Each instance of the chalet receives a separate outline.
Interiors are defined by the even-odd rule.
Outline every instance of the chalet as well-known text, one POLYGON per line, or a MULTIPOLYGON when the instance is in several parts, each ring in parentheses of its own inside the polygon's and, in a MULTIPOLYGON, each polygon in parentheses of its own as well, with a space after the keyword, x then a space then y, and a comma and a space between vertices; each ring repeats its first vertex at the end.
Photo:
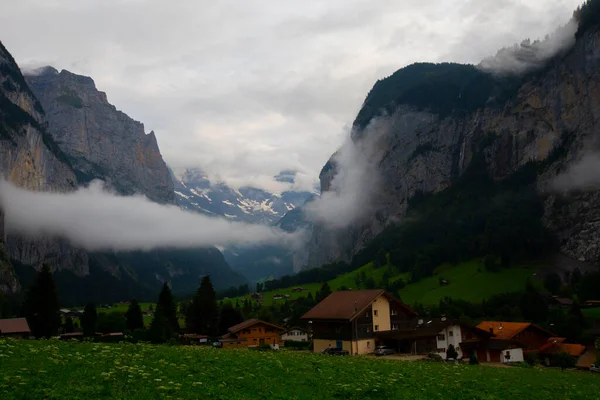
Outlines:
POLYGON ((547 365, 552 365, 552 357, 560 353, 566 353, 578 360, 586 351, 586 347, 580 344, 572 344, 564 343, 566 339, 558 337, 552 337, 543 345, 538 349, 525 351, 527 352, 533 352, 537 354, 540 359, 547 365))
POLYGON ((191 333, 189 333, 183 335, 183 342, 186 344, 207 344, 208 342, 208 336, 191 333))
POLYGON ((306 291, 306 289, 301 287, 297 287, 293 289, 292 288, 292 292, 298 293, 306 291))
POLYGON ((482 330, 488 331, 492 336, 487 340, 474 343, 470 350, 476 352, 477 358, 481 361, 496 362, 515 362, 524 360, 524 354, 528 351, 536 351, 546 344, 552 338, 557 336, 538 326, 531 323, 519 322, 507 322, 485 321, 476 326, 482 330))
POLYGON ((31 331, 25 318, 14 318, 12 319, 0 319, 0 337, 26 338, 30 336, 31 331))
POLYGON ((334 292, 301 317, 301 318, 311 324, 314 349, 315 353, 330 347, 342 348, 353 354, 364 354, 372 352, 375 347, 376 333, 394 330, 406 327, 417 314, 409 307, 389 293, 382 290, 358 290, 354 291, 340 291, 334 292))
POLYGON ((223 342, 223 348, 252 347, 264 344, 268 344, 272 346, 281 344, 280 334, 286 330, 276 325, 272 324, 256 319, 251 319, 230 327, 227 334, 221 337, 220 342, 223 342))
POLYGON ((583 304, 587 307, 593 308, 594 307, 600 307, 600 300, 588 300, 583 304))
POLYGON ((284 342, 288 340, 295 341, 308 341, 308 333, 305 329, 298 327, 293 327, 283 332, 280 337, 281 341, 284 342))
POLYGON ((558 307, 566 309, 570 309, 574 304, 574 303, 573 299, 564 297, 556 296, 552 296, 551 306, 558 307))
POLYGON ((395 349, 398 353, 413 354, 422 354, 437 353, 444 358, 447 358, 447 351, 451 344, 458 353, 458 358, 469 357, 474 343, 488 340, 493 334, 457 320, 441 317, 442 318, 418 319, 413 319, 407 326, 386 331, 376 333, 377 345, 383 345, 395 349))

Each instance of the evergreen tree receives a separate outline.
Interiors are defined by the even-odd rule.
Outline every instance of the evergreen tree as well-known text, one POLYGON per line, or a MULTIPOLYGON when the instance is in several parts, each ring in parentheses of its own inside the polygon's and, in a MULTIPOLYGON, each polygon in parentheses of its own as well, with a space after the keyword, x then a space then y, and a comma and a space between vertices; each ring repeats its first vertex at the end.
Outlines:
POLYGON ((58 296, 54 280, 52 274, 48 265, 44 265, 41 270, 37 273, 35 282, 28 292, 23 307, 23 313, 29 324, 33 335, 37 337, 50 337, 56 335, 61 325, 61 319, 59 313, 59 307, 58 296))
POLYGON ((152 343, 164 343, 172 337, 172 331, 171 326, 167 318, 165 311, 163 307, 159 305, 157 305, 148 333, 148 337, 152 343))
POLYGON ((143 314, 141 308, 139 304, 136 299, 132 299, 129 306, 125 314, 126 323, 126 327, 128 331, 132 332, 138 329, 144 329, 143 314))
POLYGON ((216 293, 213 287, 209 276, 205 276, 202 280, 201 284, 194 297, 186 319, 186 328, 191 332, 213 336, 218 334, 219 328, 218 322, 219 316, 219 311, 216 299, 216 293))
POLYGON ((244 321, 242 314, 240 313, 238 309, 234 308, 231 304, 227 303, 222 306, 220 310, 219 327, 219 334, 223 335, 227 333, 229 328, 240 323, 244 321))
POLYGON ((575 268, 571 275, 571 286, 575 289, 576 287, 579 283, 581 279, 582 274, 579 268, 575 268))
POLYGON ((375 268, 379 268, 384 266, 387 265, 387 254, 385 250, 386 249, 380 248, 376 254, 374 261, 375 268))
POLYGON ((64 332, 67 333, 72 333, 76 330, 75 329, 72 317, 66 317, 64 327, 64 332))
POLYGON ((178 333, 180 328, 177 315, 177 307, 170 288, 168 284, 165 282, 161 291, 156 308, 157 310, 162 307, 162 311, 165 317, 170 330, 173 333, 178 333))
POLYGON ((330 295, 332 292, 327 282, 324 282, 321 287, 317 293, 316 298, 316 302, 318 303, 320 302, 330 295))
POLYGON ((543 297, 539 294, 530 280, 528 280, 526 286, 526 292, 522 295, 520 303, 520 308, 522 316, 527 320, 535 322, 542 322, 546 320, 548 315, 548 308, 543 297))
POLYGON ((90 302, 85 306, 83 314, 80 320, 82 329, 84 336, 94 336, 96 329, 98 316, 95 304, 92 302, 90 302))
POLYGON ((544 281, 544 285, 545 287, 550 293, 555 294, 559 292, 562 284, 562 281, 560 277, 557 273, 550 273, 545 275, 544 281))

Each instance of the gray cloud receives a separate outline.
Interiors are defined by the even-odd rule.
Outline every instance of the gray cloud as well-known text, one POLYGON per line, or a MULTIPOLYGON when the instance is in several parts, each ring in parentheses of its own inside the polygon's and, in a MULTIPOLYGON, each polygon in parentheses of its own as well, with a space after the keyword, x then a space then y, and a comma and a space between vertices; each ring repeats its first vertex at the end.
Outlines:
POLYGON ((392 1, 344 0, 289 2, 272 0, 238 1, 181 0, 176 2, 153 0, 106 0, 99 2, 85 2, 78 0, 1 0, 0 38, 21 65, 38 66, 47 64, 91 76, 116 106, 155 131, 164 157, 173 168, 201 167, 212 175, 237 186, 257 182, 264 187, 270 185, 274 175, 285 169, 298 169, 308 176, 306 186, 312 187, 322 166, 344 141, 344 136, 373 82, 414 61, 451 61, 476 63, 500 49, 527 38, 543 37, 568 19, 581 0, 414 0, 392 1))
POLYGON ((388 118, 380 118, 372 121, 366 129, 359 134, 351 135, 357 139, 351 140, 350 136, 340 150, 333 157, 335 174, 331 182, 331 187, 318 198, 306 206, 306 214, 309 219, 321 223, 331 229, 341 229, 352 225, 372 215, 378 207, 375 195, 381 182, 378 166, 385 149, 385 137, 389 127, 388 118))
POLYGON ((582 190, 586 191, 591 190, 598 190, 600 187, 600 153, 589 153, 585 155, 578 161, 573 164, 563 173, 557 176, 551 184, 551 188, 559 191, 582 190))
POLYGON ((91 251, 100 250, 146 250, 162 247, 184 248, 205 246, 250 245, 274 243, 294 247, 297 237, 266 226, 231 222, 218 218, 212 218, 195 213, 183 211, 176 206, 167 206, 156 204, 143 197, 121 197, 104 190, 101 182, 95 182, 88 187, 68 194, 43 192, 32 192, 21 189, 5 181, 0 180, 0 205, 6 213, 6 227, 9 232, 32 236, 57 236, 65 238, 75 245, 91 251))

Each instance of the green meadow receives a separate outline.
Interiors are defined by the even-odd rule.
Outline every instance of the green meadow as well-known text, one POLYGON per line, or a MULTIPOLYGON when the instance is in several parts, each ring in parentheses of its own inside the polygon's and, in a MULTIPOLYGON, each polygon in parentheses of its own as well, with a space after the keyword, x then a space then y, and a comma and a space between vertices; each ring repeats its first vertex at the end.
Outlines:
POLYGON ((159 346, 144 344, 110 344, 46 341, 0 340, 0 398, 4 400, 41 399, 333 399, 576 399, 598 399, 600 395, 600 378, 591 373, 515 367, 507 368, 447 364, 422 361, 404 361, 363 357, 338 357, 293 351, 266 352, 244 349, 214 349, 209 347, 159 346))

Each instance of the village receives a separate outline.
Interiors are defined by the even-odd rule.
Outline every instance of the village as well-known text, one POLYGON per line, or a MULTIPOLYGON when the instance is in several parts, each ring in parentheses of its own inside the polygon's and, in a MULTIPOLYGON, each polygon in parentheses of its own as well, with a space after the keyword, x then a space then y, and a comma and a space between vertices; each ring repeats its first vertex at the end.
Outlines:
MULTIPOLYGON (((239 348, 283 350, 302 350, 331 355, 379 356, 399 360, 431 360, 461 363, 497 365, 515 365, 526 363, 544 366, 598 371, 598 351, 595 347, 600 337, 600 321, 596 321, 589 331, 590 343, 572 343, 548 330, 529 322, 497 321, 483 321, 476 325, 445 317, 429 318, 421 316, 410 307, 383 289, 369 290, 347 290, 333 292, 302 316, 299 326, 282 326, 255 318, 249 319, 228 328, 226 334, 214 338, 200 333, 184 333, 179 336, 179 343, 189 345, 205 345, 226 350, 239 348)), ((25 318, 0 319, 0 337, 31 338, 31 331, 25 318)), ((102 342, 117 342, 127 340, 125 332, 96 332, 92 339, 102 342)), ((83 331, 60 333, 56 338, 63 340, 84 340, 83 331)), ((61 318, 81 318, 82 312, 77 310, 61 309, 61 318)), ((571 307, 569 300, 555 297, 553 307, 571 307)), ((600 307, 600 302, 594 300, 586 302, 585 307, 600 307)), ((253 298, 260 299, 262 295, 254 293, 253 298)), ((152 315, 151 308, 144 316, 152 315)))

